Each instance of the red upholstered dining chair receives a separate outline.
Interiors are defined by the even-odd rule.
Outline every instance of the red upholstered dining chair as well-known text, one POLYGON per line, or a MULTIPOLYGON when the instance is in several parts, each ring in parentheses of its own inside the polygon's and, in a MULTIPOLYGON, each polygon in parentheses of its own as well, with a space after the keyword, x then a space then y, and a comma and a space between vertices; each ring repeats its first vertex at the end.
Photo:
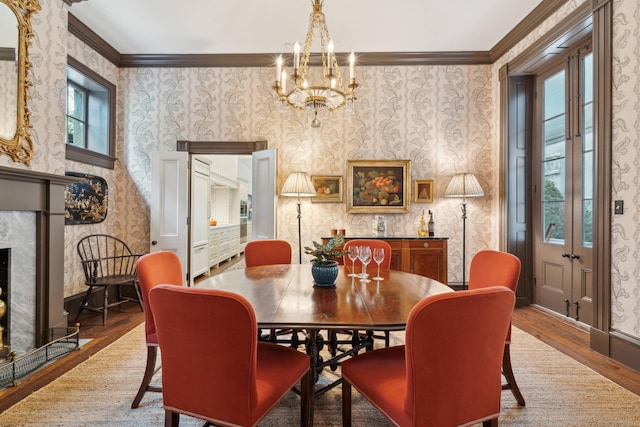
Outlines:
MULTIPOLYGON (((519 278, 521 267, 520 260, 515 256, 505 252, 490 250, 484 250, 475 254, 471 260, 468 287, 470 289, 476 289, 491 286, 504 286, 508 288, 515 294, 519 278)), ((519 405, 525 406, 525 401, 515 379, 512 369, 510 356, 511 324, 508 329, 504 347, 502 372, 507 382, 502 386, 503 390, 510 389, 519 405)))
MULTIPOLYGON (((245 262, 247 267, 283 264, 291 264, 292 258, 292 249, 290 244, 286 240, 270 239, 260 239, 249 241, 245 247, 245 262)), ((277 342, 277 336, 292 333, 291 344, 296 349, 299 343, 297 332, 290 329, 282 330, 271 329, 269 335, 259 336, 263 340, 269 340, 273 342, 277 342)))
POLYGON ((253 240, 247 243, 245 247, 245 262, 247 267, 280 264, 291 264, 292 258, 292 251, 291 246, 286 240, 268 239, 261 239, 259 240, 253 240))
POLYGON ((162 391, 161 387, 150 386, 150 383, 156 371, 156 364, 158 343, 153 313, 150 306, 148 296, 151 289, 160 284, 166 284, 179 286, 183 285, 185 278, 182 272, 182 267, 179 258, 174 252, 164 251, 160 251, 147 254, 141 257, 137 262, 137 269, 144 306, 145 320, 145 331, 147 351, 147 358, 145 370, 142 382, 131 406, 133 408, 137 408, 146 391, 158 392, 162 391))
POLYGON ((163 373, 163 401, 165 412, 165 426, 178 426, 180 413, 204 420, 215 425, 234 426, 255 426, 297 382, 301 379, 301 426, 309 422, 309 408, 307 400, 312 385, 309 380, 310 362, 309 356, 294 349, 257 340, 257 323, 255 313, 249 302, 241 295, 213 289, 202 289, 159 285, 150 291, 151 307, 154 313, 157 334, 160 347, 163 373))
POLYGON ((405 345, 377 349, 354 357, 342 363, 343 426, 351 426, 351 390, 353 386, 368 400, 397 426, 452 426, 469 425, 482 422, 485 427, 499 425, 501 381, 500 368, 504 337, 508 328, 515 299, 514 293, 503 287, 486 288, 440 294, 425 298, 413 308, 408 317, 405 345))

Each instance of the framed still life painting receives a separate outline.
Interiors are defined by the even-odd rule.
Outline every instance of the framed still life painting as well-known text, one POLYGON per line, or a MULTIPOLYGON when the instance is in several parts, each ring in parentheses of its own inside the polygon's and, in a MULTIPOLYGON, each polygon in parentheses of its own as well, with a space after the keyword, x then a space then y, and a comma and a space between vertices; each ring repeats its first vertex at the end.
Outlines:
POLYGON ((343 183, 343 176, 310 176, 315 189, 316 195, 312 198, 312 202, 343 202, 343 189, 342 191, 343 183))
POLYGON ((352 213, 407 213, 410 209, 410 160, 348 160, 347 189, 347 212, 352 213))

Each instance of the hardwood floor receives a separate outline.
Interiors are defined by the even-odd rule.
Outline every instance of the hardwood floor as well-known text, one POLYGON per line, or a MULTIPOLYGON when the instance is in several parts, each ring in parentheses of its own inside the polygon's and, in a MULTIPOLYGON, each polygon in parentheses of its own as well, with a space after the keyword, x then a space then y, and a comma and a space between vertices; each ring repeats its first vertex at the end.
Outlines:
MULTIPOLYGON (((53 362, 21 381, 18 386, 0 390, 0 413, 38 389, 46 385, 107 346, 137 326, 144 322, 144 315, 136 303, 128 303, 109 311, 108 325, 102 326, 100 313, 85 313, 80 318, 81 338, 92 338, 81 349, 53 362)), ((597 353, 589 348, 589 336, 587 330, 574 323, 548 313, 534 306, 514 309, 513 321, 514 325, 580 362, 636 394, 640 396, 640 373, 597 353)), ((227 268, 240 260, 234 259, 211 272, 214 274, 227 268)), ((517 364, 517 359, 512 362, 517 364)))
POLYGON ((549 313, 534 306, 514 309, 513 325, 532 335, 627 389, 640 396, 640 373, 589 348, 589 333, 587 329, 574 322, 549 313))

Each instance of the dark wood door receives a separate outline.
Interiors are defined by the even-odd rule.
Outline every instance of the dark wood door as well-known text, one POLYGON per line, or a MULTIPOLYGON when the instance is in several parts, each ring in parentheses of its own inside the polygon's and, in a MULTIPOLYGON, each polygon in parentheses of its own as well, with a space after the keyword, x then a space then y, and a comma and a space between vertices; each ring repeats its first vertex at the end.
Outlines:
POLYGON ((536 145, 534 152, 534 255, 535 273, 534 302, 540 305, 584 323, 591 324, 593 307, 592 303, 593 281, 592 267, 593 163, 593 73, 592 56, 588 48, 581 47, 572 54, 567 62, 561 64, 538 77, 536 87, 537 96, 536 145))

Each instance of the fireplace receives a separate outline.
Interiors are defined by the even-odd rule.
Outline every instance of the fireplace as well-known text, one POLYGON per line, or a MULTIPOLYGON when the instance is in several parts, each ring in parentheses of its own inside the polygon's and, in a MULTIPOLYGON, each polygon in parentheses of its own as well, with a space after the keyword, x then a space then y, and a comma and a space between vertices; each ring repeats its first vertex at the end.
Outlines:
POLYGON ((64 185, 77 180, 63 175, 55 175, 14 168, 0 167, 0 251, 6 255, 7 282, 0 297, 7 305, 2 325, 6 330, 2 337, 12 350, 21 353, 46 344, 50 339, 50 329, 67 327, 67 314, 64 309, 64 185))

